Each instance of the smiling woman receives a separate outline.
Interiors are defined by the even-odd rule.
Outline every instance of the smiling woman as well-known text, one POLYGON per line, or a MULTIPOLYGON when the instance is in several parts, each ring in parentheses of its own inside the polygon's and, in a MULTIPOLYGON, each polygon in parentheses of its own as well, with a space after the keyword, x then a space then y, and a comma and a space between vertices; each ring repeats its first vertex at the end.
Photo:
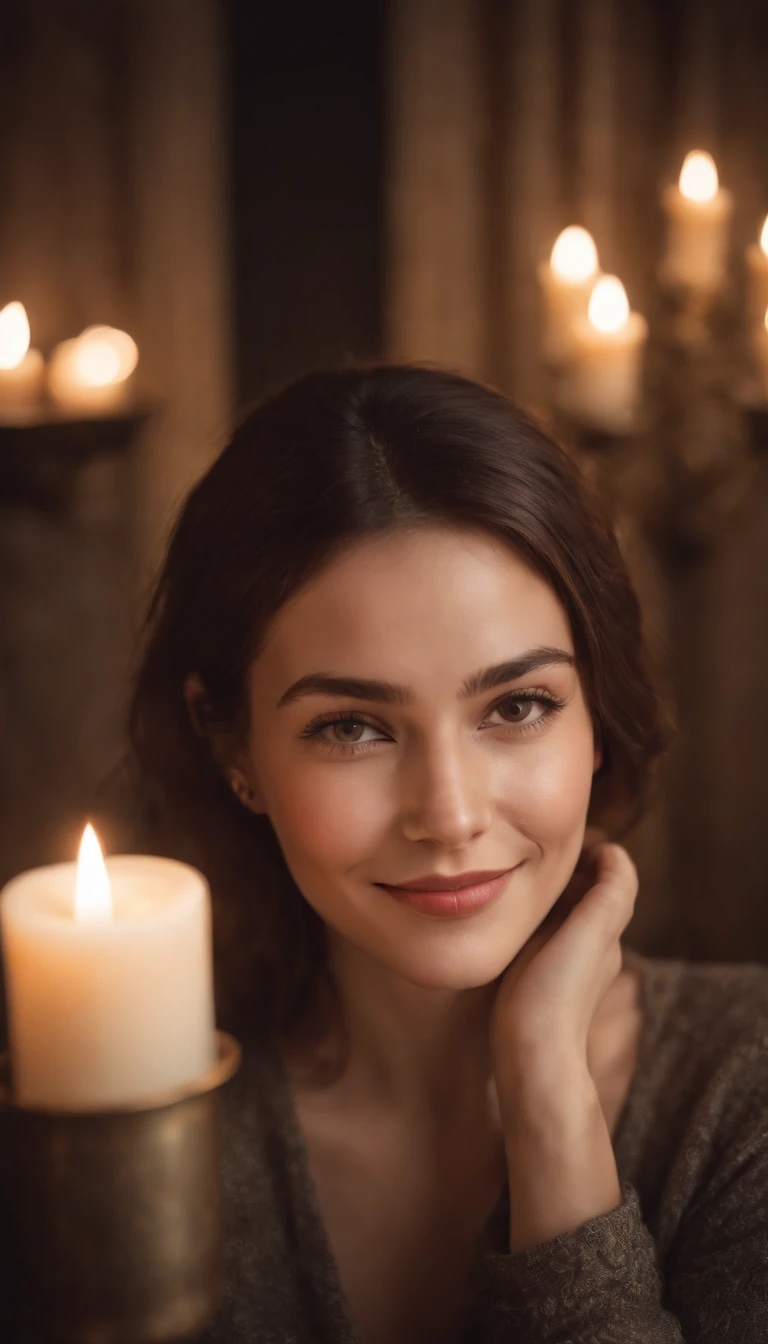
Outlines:
MULTIPOLYGON (((522 744, 544 711, 554 721, 559 694, 577 695, 600 743, 601 763, 583 803, 590 823, 616 833, 643 810, 652 762, 666 743, 642 641, 640 612, 610 525, 590 497, 575 463, 502 396, 490 389, 438 369, 382 366, 312 373, 270 399, 240 424, 229 445, 189 497, 177 523, 148 617, 146 643, 131 713, 131 737, 145 792, 156 798, 154 845, 182 851, 211 878, 217 912, 220 1011, 234 1028, 242 1017, 283 1030, 306 1020, 328 961, 324 922, 290 867, 275 790, 315 817, 318 798, 328 798, 335 823, 354 831, 355 800, 370 797, 358 770, 386 772, 372 795, 394 790, 406 806, 446 725, 444 703, 450 695, 452 727, 493 716, 482 758, 490 771, 503 760, 522 762, 522 744), (398 711, 382 729, 396 739, 387 750, 349 734, 371 720, 370 704, 398 711), (419 687, 372 687, 385 667, 420 669, 419 687), (247 811, 231 787, 235 764, 240 785, 269 796, 247 811), (541 643, 560 651, 545 669, 526 651, 541 643), (505 706, 525 704, 526 723, 498 723, 505 706), (353 746, 361 752, 341 783, 336 773, 353 746), (480 699, 507 686, 494 709, 480 699), (482 676, 482 662, 503 664, 482 676)), ((426 832, 399 853, 370 856, 371 881, 490 866, 498 841, 448 835, 441 841, 426 832)))
POLYGON ((151 604, 130 719, 133 779, 147 816, 142 845, 196 864, 212 882, 219 1022, 243 1040, 243 1068, 225 1095, 226 1294, 204 1344, 263 1338, 330 1344, 477 1344, 504 1339, 691 1343, 762 1340, 768 1332, 766 1275, 768 970, 638 958, 620 945, 638 889, 631 858, 618 843, 586 844, 591 828, 615 842, 641 813, 668 733, 646 661, 639 608, 612 530, 570 457, 496 391, 445 371, 407 366, 368 366, 309 374, 251 412, 183 506, 151 604))

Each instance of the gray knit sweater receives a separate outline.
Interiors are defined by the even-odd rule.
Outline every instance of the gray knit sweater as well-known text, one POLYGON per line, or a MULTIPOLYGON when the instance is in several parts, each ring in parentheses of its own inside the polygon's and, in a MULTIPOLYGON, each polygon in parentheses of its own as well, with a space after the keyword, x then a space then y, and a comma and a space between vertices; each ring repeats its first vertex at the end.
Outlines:
MULTIPOLYGON (((473 1344, 768 1344, 768 965, 701 963, 644 957, 625 948, 626 961, 642 970, 644 1012, 638 1066, 613 1139, 622 1192, 621 1205, 544 1244, 510 1255, 505 1248, 509 1207, 506 1187, 489 1224, 492 1247, 478 1263, 462 1340, 473 1344)), ((322 1221, 291 1094, 275 1050, 245 1040, 243 1065, 221 1092, 225 1227, 224 1295, 217 1316, 199 1338, 199 1344, 359 1344, 322 1221)), ((19 1323, 1 1339, 26 1344, 34 1339, 19 1323)))

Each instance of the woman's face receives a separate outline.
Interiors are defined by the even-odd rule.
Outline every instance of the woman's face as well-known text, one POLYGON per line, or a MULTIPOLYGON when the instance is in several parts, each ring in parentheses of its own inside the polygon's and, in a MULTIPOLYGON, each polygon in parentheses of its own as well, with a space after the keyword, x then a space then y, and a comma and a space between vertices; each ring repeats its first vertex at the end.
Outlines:
POLYGON ((256 795, 254 810, 267 812, 296 885, 334 935, 415 984, 460 990, 489 983, 502 973, 566 887, 582 849, 593 772, 601 762, 577 672, 568 618, 551 588, 515 554, 483 533, 424 528, 365 542, 347 551, 283 607, 274 619, 268 644, 250 668, 250 736, 240 765, 256 795), (427 915, 398 901, 376 884, 398 885, 424 875, 513 868, 499 899, 470 915, 449 918, 427 915), (289 687, 315 673, 398 684, 409 689, 408 703, 388 703, 357 693, 334 694, 318 689, 289 698, 289 687), (560 659, 466 697, 461 684, 485 669, 539 650, 557 651, 560 659))

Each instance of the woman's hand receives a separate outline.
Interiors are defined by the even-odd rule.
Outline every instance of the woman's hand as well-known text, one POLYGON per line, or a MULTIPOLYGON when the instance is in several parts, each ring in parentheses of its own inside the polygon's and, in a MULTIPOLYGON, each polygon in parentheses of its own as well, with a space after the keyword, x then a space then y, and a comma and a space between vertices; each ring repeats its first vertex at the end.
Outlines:
POLYGON ((504 972, 494 1000, 490 1028, 494 1075, 504 1135, 510 1194, 510 1252, 524 1250, 569 1232, 620 1205, 622 1189, 599 1089, 589 1070, 589 1039, 601 1006, 622 969, 621 935, 632 916, 638 885, 637 872, 627 852, 616 844, 602 843, 585 850, 569 884, 551 911, 504 972))
POLYGON ((627 851, 615 843, 602 843, 584 851, 569 884, 538 929, 534 932, 503 974, 494 1001, 489 1032, 494 1069, 500 1091, 506 1076, 519 1077, 520 1068, 535 1063, 537 1068, 561 1069, 566 1062, 586 1075, 590 1032, 600 1006, 622 970, 621 936, 633 914, 638 887, 637 871, 627 851))

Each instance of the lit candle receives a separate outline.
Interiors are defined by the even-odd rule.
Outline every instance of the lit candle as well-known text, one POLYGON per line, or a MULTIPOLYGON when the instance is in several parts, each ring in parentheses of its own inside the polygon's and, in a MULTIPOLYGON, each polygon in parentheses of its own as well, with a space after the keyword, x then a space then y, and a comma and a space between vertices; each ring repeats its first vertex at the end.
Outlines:
POLYGON ((53 352, 48 371, 48 390, 54 404, 68 416, 95 416, 115 414, 126 408, 131 398, 131 376, 139 359, 136 344, 127 333, 105 326, 93 326, 83 331, 79 337, 62 342, 53 352))
POLYGON ((663 192, 662 201, 667 220, 666 250, 661 267, 660 275, 662 283, 716 293, 725 281, 728 241, 728 226, 733 208, 733 199, 730 192, 719 186, 717 168, 711 156, 703 151, 693 151, 687 155, 682 167, 678 185, 669 185, 663 192))
POLYGON ((759 244, 752 243, 747 249, 746 258, 749 279, 748 287, 749 328, 759 330, 763 327, 765 311, 768 307, 768 216, 762 228, 759 244))
POLYGON ((93 828, 84 831, 78 863, 65 863, 33 869, 12 879, 0 894, 0 928, 4 957, 13 1088, 18 1103, 63 1110, 86 1109, 139 1101, 199 1078, 216 1060, 209 893, 206 881, 194 868, 165 858, 125 855, 103 860, 93 828))
POLYGON ((588 231, 578 226, 569 226, 558 237, 553 247, 550 260, 541 264, 537 270, 543 299, 543 343, 545 359, 554 364, 565 362, 571 354, 573 346, 572 325, 575 318, 586 316, 589 297, 598 272, 598 256, 594 241, 588 231))
POLYGON ((647 320, 637 312, 631 312, 624 287, 618 277, 605 275, 596 282, 589 301, 587 317, 574 321, 574 351, 572 361, 560 395, 564 409, 587 425, 611 433, 621 433, 633 430, 639 401, 643 351, 648 333, 647 320))
POLYGON ((39 351, 30 348, 30 329, 24 305, 15 301, 6 305, 0 312, 0 416, 7 421, 24 421, 33 418, 39 413, 43 378, 43 359, 39 351))

